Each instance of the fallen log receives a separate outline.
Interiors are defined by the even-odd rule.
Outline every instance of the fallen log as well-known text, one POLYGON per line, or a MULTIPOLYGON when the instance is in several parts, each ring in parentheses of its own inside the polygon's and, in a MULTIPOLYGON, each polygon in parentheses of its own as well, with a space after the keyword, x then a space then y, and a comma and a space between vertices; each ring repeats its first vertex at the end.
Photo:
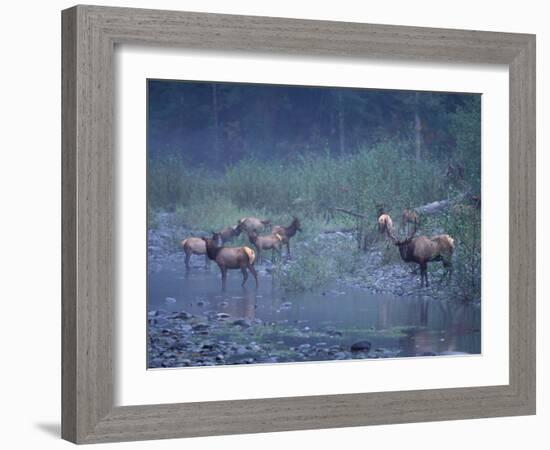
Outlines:
POLYGON ((351 233, 356 231, 358 229, 355 227, 351 228, 343 228, 328 230, 322 231, 322 234, 326 234, 343 233, 351 233))
MULTIPOLYGON (((457 203, 463 202, 466 197, 466 193, 453 199, 447 199, 433 202, 413 208, 413 210, 419 214, 425 215, 429 215, 438 214, 444 212, 452 206, 457 203)), ((338 207, 332 207, 328 209, 335 211, 351 215, 358 218, 365 219, 369 219, 368 215, 346 209, 338 207)))
POLYGON ((414 211, 420 214, 425 215, 429 215, 441 213, 445 211, 456 202, 456 200, 452 201, 453 200, 442 200, 433 202, 414 208, 414 211))
POLYGON ((343 208, 333 207, 331 208, 329 208, 329 209, 351 215, 359 218, 366 219, 369 217, 366 215, 362 214, 352 211, 343 208))

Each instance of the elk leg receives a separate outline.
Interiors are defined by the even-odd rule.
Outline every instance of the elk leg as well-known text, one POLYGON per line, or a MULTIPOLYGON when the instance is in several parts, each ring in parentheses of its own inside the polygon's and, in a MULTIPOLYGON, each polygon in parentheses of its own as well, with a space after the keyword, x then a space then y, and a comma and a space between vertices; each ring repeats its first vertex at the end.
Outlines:
POLYGON ((292 259, 290 251, 290 247, 289 242, 290 242, 288 239, 286 243, 287 251, 289 259, 292 259))
POLYGON ((221 267, 220 265, 220 269, 222 276, 222 291, 225 291, 226 289, 227 270, 225 267, 221 267))
POLYGON ((186 253, 185 260, 185 265, 187 270, 189 270, 190 266, 189 267, 190 254, 186 252, 185 255, 186 253))
POLYGON ((248 278, 248 273, 246 269, 246 267, 241 267, 241 271, 243 276, 242 286, 244 287, 248 278))
POLYGON ((205 254, 205 269, 206 271, 209 267, 209 261, 208 254, 205 254))
POLYGON ((446 274, 448 284, 451 280, 452 272, 453 270, 452 263, 443 261, 443 264, 446 269, 446 274))
POLYGON ((428 287, 429 287, 428 277, 427 268, 427 264, 424 264, 423 269, 423 273, 425 280, 425 286, 428 287))
POLYGON ((427 266, 424 262, 424 264, 420 264, 421 285, 421 287, 424 287, 424 279, 426 282, 426 286, 428 286, 427 273, 427 266))
POLYGON ((257 273, 253 265, 252 264, 248 264, 248 269, 253 275, 255 280, 256 288, 258 287, 258 282, 257 273))

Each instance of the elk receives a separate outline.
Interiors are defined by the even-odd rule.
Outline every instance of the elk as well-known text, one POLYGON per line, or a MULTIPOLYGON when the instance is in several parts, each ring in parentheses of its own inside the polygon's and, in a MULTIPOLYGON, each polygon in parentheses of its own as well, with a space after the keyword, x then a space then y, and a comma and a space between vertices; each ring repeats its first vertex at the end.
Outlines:
POLYGON ((275 250, 279 255, 281 252, 281 248, 283 239, 281 235, 277 233, 273 233, 268 235, 260 236, 255 231, 251 231, 248 235, 250 242, 257 248, 258 259, 261 263, 261 251, 272 249, 272 260, 273 262, 275 250))
POLYGON ((431 237, 422 236, 414 237, 416 230, 416 224, 414 224, 413 229, 409 236, 402 240, 398 240, 393 233, 388 231, 388 236, 396 246, 398 246, 401 258, 406 262, 414 262, 419 264, 421 273, 421 287, 425 286, 429 286, 427 271, 427 262, 442 261, 443 266, 447 269, 449 280, 452 274, 452 257, 454 250, 454 242, 453 238, 446 234, 438 235, 431 237))
POLYGON ((204 241, 200 238, 195 237, 191 237, 181 241, 181 246, 185 254, 185 263, 186 269, 190 269, 189 262, 192 255, 205 255, 205 269, 207 269, 209 261, 206 250, 206 246, 204 241))
POLYGON ((290 247, 289 243, 291 238, 295 235, 297 231, 302 231, 299 219, 293 216, 293 220, 290 225, 286 227, 282 226, 274 226, 271 231, 272 234, 278 234, 282 239, 282 243, 286 244, 287 251, 289 258, 291 258, 290 247))
POLYGON ((242 227, 239 225, 238 225, 231 227, 231 226, 224 228, 219 232, 221 239, 223 245, 227 242, 240 235, 242 231, 242 227))
POLYGON ((271 226, 270 220, 264 220, 254 217, 246 217, 239 220, 237 226, 242 230, 246 231, 247 233, 253 231, 257 232, 261 230, 265 227, 271 226))
POLYGON ((403 230, 409 231, 409 224, 418 225, 419 223, 418 214, 413 209, 405 208, 403 211, 401 220, 400 229, 403 230))
POLYGON ((378 228, 380 233, 384 233, 388 231, 391 232, 393 229, 393 222, 390 216, 389 215, 384 213, 378 217, 378 228))
POLYGON ((220 270, 222 277, 222 290, 226 291, 227 270, 236 269, 240 269, 243 276, 242 286, 243 288, 248 278, 248 271, 250 271, 254 277, 257 288, 258 282, 257 273, 253 265, 256 258, 255 251, 246 246, 240 247, 224 247, 220 245, 221 237, 219 233, 213 233, 212 238, 200 238, 204 241, 206 248, 206 253, 209 259, 214 260, 217 264, 220 270))

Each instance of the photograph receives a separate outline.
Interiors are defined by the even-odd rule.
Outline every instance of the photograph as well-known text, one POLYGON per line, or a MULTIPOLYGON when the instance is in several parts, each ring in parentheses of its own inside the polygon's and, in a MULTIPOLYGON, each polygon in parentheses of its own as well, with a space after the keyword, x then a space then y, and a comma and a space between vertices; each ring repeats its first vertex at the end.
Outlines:
POLYGON ((155 368, 461 355, 481 354, 481 94, 148 79, 147 88, 147 369, 155 368))

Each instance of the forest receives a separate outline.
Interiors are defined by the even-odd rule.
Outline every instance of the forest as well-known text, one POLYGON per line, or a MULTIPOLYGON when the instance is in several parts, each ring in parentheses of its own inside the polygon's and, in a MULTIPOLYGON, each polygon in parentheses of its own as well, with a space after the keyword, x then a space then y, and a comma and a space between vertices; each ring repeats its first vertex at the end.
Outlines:
MULTIPOLYGON (((346 288, 401 297, 412 296, 463 303, 479 303, 481 296, 481 94, 200 82, 148 80, 147 176, 149 248, 150 267, 182 267, 181 241, 190 236, 204 237, 227 227, 236 227, 244 217, 262 218, 274 225, 286 225, 298 217, 302 230, 292 238, 293 256, 270 254, 256 264, 262 283, 265 276, 282 292, 278 297, 299 299, 305 293, 343 292, 346 288), (414 229, 415 236, 447 234, 453 238, 452 279, 445 283, 441 263, 429 263, 430 288, 420 286, 421 278, 413 264, 405 264, 389 233, 381 233, 377 222, 382 212, 393 218, 393 240, 405 239, 412 227, 401 222, 404 209, 415 211, 419 217, 414 229)), ((250 237, 242 233, 226 246, 251 245, 250 237)), ((192 271, 202 270, 202 259, 193 255, 192 271)))

